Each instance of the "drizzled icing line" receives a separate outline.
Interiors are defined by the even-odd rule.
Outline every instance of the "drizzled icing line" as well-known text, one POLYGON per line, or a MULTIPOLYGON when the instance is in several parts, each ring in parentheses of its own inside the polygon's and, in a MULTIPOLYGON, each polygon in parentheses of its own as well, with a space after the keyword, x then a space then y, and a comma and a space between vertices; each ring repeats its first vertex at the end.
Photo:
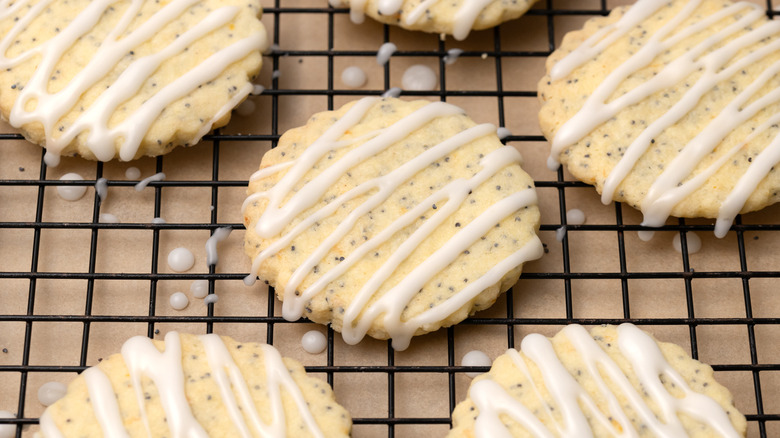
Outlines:
MULTIPOLYGON (((482 11, 496 0, 463 0, 461 6, 455 11, 453 26, 453 37, 457 40, 464 40, 470 32, 474 23, 482 11)), ((419 22, 429 8, 440 0, 423 0, 406 14, 402 18, 405 25, 411 26, 419 22)), ((399 13, 403 6, 404 0, 379 0, 377 5, 379 12, 383 15, 393 15, 399 13)), ((365 11, 367 0, 350 0, 350 18, 354 23, 359 24, 364 21, 365 11)), ((345 3, 344 0, 329 0, 330 5, 336 7, 341 6, 345 3)))
MULTIPOLYGON (((549 166, 557 169, 559 155, 624 109, 663 89, 670 87, 697 71, 701 71, 700 77, 673 106, 669 111, 653 122, 630 144, 614 169, 608 175, 603 186, 602 203, 610 203, 617 189, 656 137, 685 117, 715 85, 751 65, 780 50, 780 40, 774 39, 737 58, 746 49, 780 33, 780 22, 764 20, 765 13, 756 5, 743 2, 732 4, 680 30, 679 26, 693 15, 702 0, 691 0, 635 53, 608 76, 589 97, 581 109, 557 131, 553 139, 549 166), (650 64, 656 57, 686 38, 706 30, 716 23, 733 16, 734 22, 698 43, 683 55, 668 64, 651 79, 608 103, 608 99, 626 78, 650 64)), ((712 154, 720 143, 738 127, 767 107, 780 101, 780 91, 774 90, 757 99, 757 92, 780 72, 780 60, 767 68, 711 121, 697 136, 687 143, 649 188, 640 208, 644 216, 643 226, 662 226, 675 206, 699 188, 751 140, 777 122, 774 116, 741 142, 725 152, 695 176, 690 176, 704 158, 712 154)), ((640 0, 616 22, 604 27, 552 67, 550 75, 552 80, 560 80, 586 62, 604 51, 607 47, 668 4, 666 0, 640 0)), ((716 237, 724 237, 733 220, 761 181, 780 160, 780 136, 778 136, 753 160, 719 208, 715 230, 716 237)))
POLYGON ((244 203, 244 208, 260 198, 269 202, 254 228, 262 238, 277 238, 256 256, 247 283, 252 284, 262 263, 290 245, 295 238, 317 222, 334 214, 340 205, 372 192, 368 199, 351 211, 295 271, 284 286, 283 317, 294 321, 302 316, 307 303, 371 252, 386 242, 399 231, 413 224, 435 204, 441 206, 398 247, 357 293, 345 310, 342 335, 346 343, 355 344, 365 336, 375 320, 381 318, 395 348, 401 350, 408 347, 411 337, 423 326, 445 319, 522 263, 541 257, 544 248, 536 235, 519 250, 497 264, 489 271, 448 300, 405 321, 400 318, 404 308, 424 285, 500 221, 518 211, 537 202, 535 191, 531 188, 506 197, 489 208, 462 229, 400 282, 369 305, 383 284, 422 242, 463 204, 469 193, 508 165, 519 164, 522 158, 515 148, 504 146, 486 155, 480 162, 481 170, 471 178, 454 180, 419 203, 360 246, 302 291, 297 290, 305 278, 349 232, 360 218, 387 200, 401 184, 438 160, 477 139, 496 132, 495 126, 487 124, 471 127, 431 147, 387 174, 361 183, 304 218, 283 234, 281 230, 299 214, 315 205, 335 182, 354 165, 385 150, 436 118, 463 113, 460 108, 441 102, 429 103, 386 128, 360 137, 364 142, 348 152, 339 160, 295 192, 290 192, 302 179, 307 171, 328 152, 355 143, 338 139, 359 122, 378 99, 366 98, 359 101, 294 160, 264 168, 254 174, 253 181, 287 170, 283 177, 270 190, 251 194, 244 203))
MULTIPOLYGON (((324 436, 316 422, 300 389, 294 381, 277 350, 270 345, 261 345, 271 408, 272 420, 270 424, 263 421, 255 405, 248 386, 221 337, 213 333, 197 337, 204 347, 211 372, 231 421, 243 438, 250 438, 256 434, 263 437, 286 437, 286 424, 281 395, 282 388, 294 402, 309 432, 316 438, 324 436)), ((145 407, 141 380, 143 376, 151 378, 157 387, 171 435, 175 437, 208 437, 207 433, 193 416, 184 391, 184 375, 182 367, 181 339, 177 332, 169 332, 165 337, 165 350, 161 353, 149 338, 139 336, 129 339, 122 348, 122 355, 127 365, 143 423, 148 435, 152 436, 145 407)), ((91 367, 83 373, 93 409, 104 435, 114 437, 130 436, 124 426, 115 394, 108 376, 99 367, 91 367)), ((59 438, 62 434, 46 410, 41 417, 41 430, 44 436, 59 438)))
POLYGON ((521 344, 522 355, 512 348, 507 352, 513 364, 524 376, 537 399, 542 400, 546 425, 526 407, 521 404, 496 382, 486 379, 475 382, 468 392, 479 412, 475 424, 475 436, 480 437, 510 437, 507 427, 499 418, 500 414, 507 415, 536 436, 545 437, 577 437, 592 436, 590 425, 582 407, 612 436, 635 437, 639 436, 632 421, 628 418, 616 396, 609 390, 605 378, 619 389, 627 404, 626 409, 631 409, 639 419, 638 423, 652 432, 655 436, 688 437, 677 414, 684 413, 707 425, 723 437, 739 437, 725 410, 713 399, 690 389, 681 375, 668 363, 656 342, 646 333, 631 324, 622 324, 617 329, 617 346, 621 354, 629 361, 641 388, 661 412, 661 419, 654 413, 617 364, 581 325, 569 325, 561 331, 584 362, 589 375, 594 381, 595 395, 606 402, 607 412, 602 412, 591 395, 572 376, 558 357, 550 340, 538 333, 525 336, 521 344), (535 365, 560 417, 554 416, 539 386, 535 384, 526 359, 535 365), (685 394, 681 399, 666 391, 662 378, 668 379, 685 394))
MULTIPOLYGON (((133 160, 146 132, 166 106, 191 92, 199 86, 215 78, 228 66, 265 46, 264 32, 257 32, 222 49, 159 90, 117 126, 109 127, 108 120, 120 104, 135 94, 162 63, 185 50, 190 44, 229 23, 241 10, 234 5, 216 9, 157 53, 135 58, 111 85, 56 138, 57 124, 74 106, 83 93, 104 77, 129 51, 150 38, 198 2, 194 0, 174 0, 153 14, 145 23, 121 38, 143 4, 143 0, 133 0, 117 24, 105 38, 89 63, 62 89, 55 93, 48 93, 48 83, 62 54, 93 28, 116 0, 94 0, 52 39, 11 59, 0 55, 0 69, 12 68, 34 56, 40 56, 41 60, 34 73, 21 91, 11 110, 9 122, 18 128, 25 124, 39 123, 44 127, 47 165, 57 165, 60 153, 80 134, 88 132, 86 144, 99 160, 106 161, 115 157, 115 143, 120 142, 119 157, 123 160, 133 160), (30 102, 36 102, 29 110, 30 102)), ((24 14, 0 42, 0 53, 4 54, 20 33, 50 4, 50 0, 39 2, 24 14)), ((249 93, 245 87, 228 104, 234 104, 249 93)), ((20 0, 1 16, 7 16, 11 11, 29 2, 20 0)), ((189 143, 196 143, 207 130, 198 133, 189 143)), ((221 108, 218 115, 223 116, 229 109, 221 108)))

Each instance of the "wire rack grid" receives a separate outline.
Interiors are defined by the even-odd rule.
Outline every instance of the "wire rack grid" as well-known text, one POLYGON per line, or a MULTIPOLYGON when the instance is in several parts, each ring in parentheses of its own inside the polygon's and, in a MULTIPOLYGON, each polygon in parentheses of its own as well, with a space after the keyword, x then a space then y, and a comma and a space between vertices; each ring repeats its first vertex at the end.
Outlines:
MULTIPOLYGON (((44 381, 69 381, 77 373, 118 349, 127 337, 136 333, 158 338, 171 329, 227 334, 272 343, 333 385, 338 400, 354 414, 354 436, 443 436, 451 424, 451 411, 465 396, 470 380, 464 372, 488 370, 460 366, 462 353, 479 348, 494 358, 532 331, 551 335, 569 322, 589 325, 629 321, 642 326, 660 338, 684 345, 694 357, 712 364, 718 379, 728 386, 749 422, 749 436, 780 436, 780 349, 775 341, 780 333, 780 300, 775 293, 780 262, 773 261, 780 225, 776 207, 737 219, 726 239, 714 240, 710 222, 672 218, 649 243, 638 240, 640 216, 631 207, 601 205, 594 190, 561 170, 551 173, 544 165, 548 147, 536 124, 536 81, 544 72, 544 61, 568 31, 626 1, 542 0, 524 17, 458 42, 369 22, 356 26, 348 20, 348 10, 324 6, 326 0, 264 1, 264 21, 274 44, 258 81, 267 86, 262 95, 249 98, 258 106, 254 114, 235 117, 228 126, 209 135, 196 147, 132 163, 93 163, 68 158, 57 168, 46 168, 42 152, 6 126, 0 135, 0 352, 0 408, 17 414, 0 422, 16 428, 16 437, 32 435, 42 409, 35 394, 44 381), (463 106, 475 120, 509 128, 512 134, 504 140, 524 153, 526 170, 537 180, 546 256, 527 266, 519 284, 493 306, 458 325, 414 340, 409 351, 395 352, 388 342, 369 340, 349 347, 329 328, 327 353, 316 356, 301 352, 299 335, 317 327, 305 321, 290 323, 281 318, 274 292, 263 285, 247 290, 242 281, 250 266, 241 251, 242 225, 239 209, 249 175, 286 129, 303 124, 313 112, 331 109, 360 96, 380 94, 399 83, 405 67, 420 62, 439 72, 439 86, 432 92, 402 92, 405 98, 441 99, 463 106), (164 265, 168 251, 180 245, 199 249, 216 227, 231 226, 235 231, 221 249, 221 264, 176 274, 164 265), (209 292, 220 297, 214 305, 193 300, 185 311, 172 311, 167 300, 176 290, 185 290, 193 280, 208 280, 209 292), (110 196, 102 202, 93 192, 75 204, 57 198, 56 185, 93 186, 98 178, 107 178, 110 196), (165 171, 167 178, 136 194, 124 172, 131 164, 147 175, 165 171), (338 78, 347 65, 359 65, 370 74, 367 85, 348 90, 338 78), (389 63, 381 66, 374 61, 379 45, 390 40, 399 46, 389 63), (587 224, 567 225, 567 210, 576 207, 586 212, 587 224), (72 170, 87 176, 83 181, 60 182, 59 176, 72 170), (452 65, 444 59, 451 47, 464 50, 452 65), (101 214, 111 212, 121 218, 122 223, 102 223, 101 214), (702 240, 702 252, 688 251, 693 236, 702 240), (679 236, 681 251, 672 250, 671 239, 679 236), (560 242, 554 236, 562 226, 567 233, 560 242), (154 217, 166 218, 165 224, 151 224, 154 217)), ((768 16, 773 17, 772 0, 765 1, 768 16)))

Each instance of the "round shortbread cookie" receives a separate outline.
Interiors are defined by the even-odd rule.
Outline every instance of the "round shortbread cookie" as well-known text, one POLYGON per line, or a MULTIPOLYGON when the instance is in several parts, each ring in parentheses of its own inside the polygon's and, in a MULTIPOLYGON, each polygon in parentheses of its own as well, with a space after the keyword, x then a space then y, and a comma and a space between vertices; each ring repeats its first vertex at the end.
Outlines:
POLYGON ((780 156, 780 22, 768 20, 764 9, 749 3, 733 3, 721 0, 640 0, 630 8, 616 8, 609 16, 591 19, 582 30, 566 34, 562 46, 547 59, 548 74, 539 82, 539 96, 543 104, 540 114, 541 129, 552 144, 551 167, 562 161, 576 178, 596 186, 606 204, 612 200, 628 203, 642 211, 646 226, 662 226, 669 216, 717 218, 716 235, 724 236, 737 213, 753 211, 779 200, 780 174, 774 171, 780 156))
POLYGON ((264 344, 239 342, 213 334, 199 336, 169 332, 164 343, 140 336, 132 338, 123 345, 121 352, 86 370, 68 386, 67 394, 44 411, 40 421, 42 437, 144 437, 149 436, 232 437, 241 436, 308 437, 348 437, 351 429, 351 418, 344 408, 336 403, 330 386, 324 381, 307 376, 302 365, 293 359, 282 358, 274 347, 264 344))
POLYGON ((480 30, 490 28, 523 15, 538 0, 328 0, 333 7, 350 6, 350 19, 356 23, 362 23, 365 14, 382 23, 396 25, 409 30, 418 30, 426 32, 453 35, 456 40, 464 40, 472 30, 480 30))
POLYGON ((29 140, 46 147, 46 164, 57 165, 60 155, 79 155, 86 158, 107 161, 116 157, 126 161, 146 155, 154 156, 166 153, 178 146, 195 144, 213 128, 225 125, 230 117, 230 111, 248 95, 253 87, 250 81, 259 71, 262 59, 260 51, 266 47, 266 32, 258 17, 262 14, 259 0, 174 0, 170 1, 60 0, 19 0, 0 3, 0 113, 29 140))
POLYGON ((540 220, 532 180, 520 167, 521 156, 515 148, 502 145, 492 124, 475 125, 459 108, 443 102, 405 101, 397 99, 364 98, 335 111, 315 114, 306 126, 288 131, 280 139, 279 146, 264 155, 260 170, 251 178, 244 212, 247 254, 254 260, 248 283, 257 275, 272 285, 283 302, 283 316, 290 321, 304 316, 341 332, 347 343, 357 343, 366 334, 379 339, 392 338, 395 349, 406 349, 411 337, 459 322, 475 311, 488 307, 518 279, 523 263, 542 256, 542 245, 536 234, 540 220))
POLYGON ((580 325, 569 325, 549 339, 539 334, 527 335, 522 342, 520 351, 512 349, 495 360, 490 371, 474 379, 467 399, 457 405, 453 413, 453 428, 447 437, 514 437, 593 436, 597 437, 636 436, 740 437, 746 434, 746 418, 734 407, 731 392, 714 380, 712 367, 691 358, 679 345, 661 342, 633 325, 594 327, 590 334, 580 325))

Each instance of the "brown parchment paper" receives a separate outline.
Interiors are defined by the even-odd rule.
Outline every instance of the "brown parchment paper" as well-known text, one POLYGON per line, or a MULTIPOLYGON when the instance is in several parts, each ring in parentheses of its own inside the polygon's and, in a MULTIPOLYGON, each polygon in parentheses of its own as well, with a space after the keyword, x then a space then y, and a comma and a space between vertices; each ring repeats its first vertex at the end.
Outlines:
MULTIPOLYGON (((632 318, 703 318, 694 330, 698 359, 711 364, 738 365, 715 376, 733 392, 737 406, 745 414, 758 414, 755 388, 761 388, 763 414, 780 414, 780 371, 749 371, 748 364, 778 367, 780 324, 716 323, 724 318, 779 318, 780 292, 771 272, 780 270, 780 232, 770 230, 744 232, 744 254, 733 231, 723 240, 701 230, 702 250, 688 257, 689 271, 722 273, 708 278, 648 278, 648 272, 682 273, 684 257, 672 248, 673 232, 658 232, 650 242, 642 242, 633 231, 624 232, 625 266, 622 270, 619 237, 616 231, 569 230, 567 259, 554 231, 561 223, 560 205, 584 210, 588 225, 616 225, 618 205, 602 205, 591 187, 539 188, 543 238, 549 252, 525 268, 536 277, 521 280, 514 290, 510 307, 505 296, 477 317, 534 319, 535 324, 463 324, 414 339, 408 351, 392 352, 387 343, 369 339, 350 347, 335 334, 333 366, 396 366, 400 372, 334 372, 336 398, 357 418, 378 418, 382 424, 355 424, 354 437, 406 436, 445 436, 452 403, 464 399, 471 379, 461 372, 423 372, 411 367, 458 365, 464 353, 477 348, 494 358, 506 351, 510 331, 517 345, 528 332, 556 333, 567 316, 567 292, 573 318, 623 318, 627 308, 632 318), (548 279, 536 274, 563 273, 566 265, 571 273, 604 273, 604 279, 548 279), (430 424, 385 424, 388 418, 440 419, 430 424), (770 273, 743 280, 738 274, 744 270, 770 273), (450 375, 456 389, 450 401, 450 375), (455 363, 447 363, 451 347, 455 363), (756 346, 751 356, 751 333, 756 346)), ((76 225, 36 228, 18 225, 0 228, 0 272, 0 287, 0 409, 17 413, 23 391, 23 418, 36 419, 44 409, 37 400, 37 389, 47 381, 69 382, 76 374, 69 366, 92 365, 118 350, 127 337, 146 334, 150 324, 130 320, 150 315, 150 293, 155 292, 154 315, 208 317, 206 304, 190 295, 191 279, 130 280, 98 279, 91 283, 78 273, 171 273, 165 259, 172 248, 183 246, 195 252, 196 264, 187 274, 207 274, 204 244, 209 235, 208 229, 159 230, 158 263, 152 267, 154 233, 151 228, 90 230, 96 206, 94 188, 76 203, 59 199, 54 186, 0 183, 0 222, 18 224, 38 221, 76 225), (176 312, 167 302, 177 290, 191 296, 187 309, 176 312), (33 271, 58 274, 32 280, 22 275, 33 271), (90 246, 95 245, 95 259, 90 261, 90 246), (43 201, 40 212, 36 206, 40 195, 43 201)), ((536 81, 543 75, 549 25, 553 26, 557 45, 566 31, 579 28, 588 15, 538 13, 500 26, 500 35, 490 30, 473 33, 464 42, 389 27, 388 36, 401 52, 459 48, 486 56, 464 56, 446 68, 446 90, 488 91, 488 96, 447 96, 447 101, 465 108, 475 121, 501 125, 500 108, 504 111, 504 125, 515 135, 540 136, 537 117, 536 81), (527 92, 509 96, 496 95, 498 91, 527 92)), ((221 134, 276 134, 305 123, 312 113, 328 110, 328 65, 333 64, 333 89, 348 90, 340 81, 341 70, 353 64, 362 67, 369 80, 360 90, 384 90, 384 69, 369 55, 327 55, 329 14, 294 11, 325 6, 327 0, 264 1, 265 8, 282 7, 262 18, 271 36, 278 27, 280 50, 299 54, 266 57, 258 83, 271 90, 275 59, 279 71, 278 90, 306 90, 301 94, 271 93, 250 97, 258 109, 249 116, 236 115, 221 134), (272 121, 274 107, 279 120, 275 130, 272 121)), ((272 143, 265 140, 238 140, 218 144, 206 140, 193 147, 174 151, 160 162, 168 181, 210 181, 216 172, 220 181, 246 181, 272 143)), ((163 187, 159 214, 170 224, 209 224, 215 206, 217 224, 240 225, 245 184, 213 188, 208 183, 198 187, 163 187)), ((270 304, 264 284, 247 287, 236 277, 249 271, 249 261, 242 252, 243 230, 236 230, 220 246, 217 273, 234 274, 236 278, 214 281, 218 299, 213 316, 280 316, 281 304, 273 298, 270 304)), ((20 140, 0 140, 0 182, 54 180, 71 171, 94 181, 98 165, 78 158, 64 158, 58 168, 41 169, 41 148, 20 140)), ((213 331, 248 341, 266 341, 272 332, 274 346, 308 366, 328 365, 327 354, 311 355, 302 350, 300 340, 305 331, 325 328, 311 323, 257 323, 213 322, 213 331)), ((115 214, 123 223, 149 223, 155 215, 154 188, 136 192, 132 186, 111 186, 99 212, 115 214)), ((350 22, 346 13, 335 13, 333 51, 375 52, 385 39, 384 27, 368 19, 360 26, 350 22)), ((558 176, 544 165, 550 148, 545 141, 509 141, 524 154, 526 170, 538 181, 555 181, 558 176)), ((424 64, 440 72, 439 57, 397 55, 389 62, 389 84, 400 87, 402 74, 409 65, 424 64)), ((124 182, 127 167, 139 167, 143 178, 157 172, 158 160, 146 158, 130 163, 110 162, 102 165, 102 177, 124 182)), ((691 330, 687 324, 642 325, 660 339, 691 349, 691 330)), ((205 333, 208 323, 171 321, 154 324, 156 339, 173 330, 205 333)), ((549 3, 557 10, 598 10, 601 1, 555 0, 549 3)), ((742 217, 744 224, 777 224, 780 206, 742 217)), ((634 226, 642 220, 638 211, 622 206, 622 222, 634 226)), ((767 422, 767 436, 780 436, 780 423, 767 422)), ((334 93, 334 108, 357 97, 334 93)), ((749 436, 759 436, 758 422, 750 421, 749 436)), ((31 436, 37 425, 25 426, 23 436, 31 436)), ((685 224, 712 224, 706 220, 686 220, 685 224)), ((0 133, 14 133, 14 129, 2 124, 0 133)), ((610 8, 627 2, 607 1, 610 8)))

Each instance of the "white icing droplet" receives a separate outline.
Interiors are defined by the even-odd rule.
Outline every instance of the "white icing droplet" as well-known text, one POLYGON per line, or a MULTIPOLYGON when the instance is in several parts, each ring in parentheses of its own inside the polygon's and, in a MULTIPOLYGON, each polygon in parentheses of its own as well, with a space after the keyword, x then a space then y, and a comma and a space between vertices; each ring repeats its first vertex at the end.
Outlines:
POLYGON ((321 332, 317 330, 312 330, 305 333, 302 338, 302 346, 305 351, 311 354, 318 354, 323 352, 327 347, 327 339, 325 335, 321 332))
POLYGON ((504 127, 501 127, 497 128, 497 135, 499 139, 503 139, 507 137, 512 135, 511 131, 508 129, 504 127))
POLYGON ((396 98, 400 96, 402 91, 402 89, 398 87, 392 87, 386 91, 380 96, 383 98, 396 98))
POLYGON ((273 70, 272 75, 272 80, 274 79, 278 79, 281 75, 281 71, 277 69, 278 70, 273 70))
MULTIPOLYGON (((483 366, 491 366, 492 362, 489 356, 485 353, 481 351, 477 350, 473 350, 466 353, 463 357, 461 362, 462 366, 472 367, 483 366)), ((465 373, 467 377, 474 378, 478 376, 483 373, 481 372, 470 371, 465 373)))
MULTIPOLYGON (((691 231, 686 232, 686 240, 688 253, 691 254, 695 253, 701 250, 702 244, 701 238, 695 233, 691 231)), ((679 253, 683 252, 682 251, 681 242, 681 235, 678 233, 673 236, 672 244, 673 248, 679 253)))
POLYGON ((488 55, 486 52, 483 52, 480 57, 484 60, 487 59, 488 55))
POLYGON ((105 201, 107 194, 108 187, 107 186, 107 178, 100 178, 96 181, 95 188, 96 192, 99 198, 101 203, 105 201))
POLYGON ((217 303, 219 299, 218 295, 216 294, 209 294, 211 295, 207 295, 204 299, 204 302, 206 305, 211 304, 217 303))
MULTIPOLYGON (((16 426, 11 424, 2 424, 0 427, 0 438, 11 438, 15 437, 16 433, 16 426)), ((14 414, 8 411, 2 410, 4 411, 0 411, 0 418, 8 419, 17 418, 14 414)))
POLYGON ((251 94, 254 95, 258 95, 262 94, 265 90, 265 88, 264 86, 259 84, 255 84, 253 87, 251 94))
POLYGON ((204 299, 208 294, 209 285, 207 280, 204 280, 194 280, 190 287, 190 290, 195 298, 204 299))
POLYGON ((152 225, 153 224, 165 224, 166 222, 166 220, 160 217, 156 217, 151 220, 152 225))
POLYGON ((653 237, 655 233, 655 231, 641 230, 639 231, 638 232, 638 236, 641 240, 646 242, 651 240, 653 237))
POLYGON ((172 308, 176 310, 183 310, 188 306, 189 302, 188 297, 184 293, 180 292, 176 292, 170 296, 169 302, 172 308))
POLYGON ((139 179, 141 175, 141 170, 136 167, 130 167, 126 169, 125 174, 126 178, 130 180, 135 180, 139 179))
POLYGON ((585 223, 586 219, 585 215, 583 211, 579 209, 571 209, 566 212, 567 223, 571 225, 581 225, 585 223))
POLYGON ((50 406, 65 395, 67 388, 65 384, 58 382, 46 382, 38 390, 37 394, 39 402, 44 406, 50 406))
POLYGON ((410 67, 405 71, 402 77, 402 81, 403 89, 417 91, 430 91, 435 89, 437 85, 437 78, 435 72, 430 68, 424 65, 417 64, 410 67))
POLYGON ((346 86, 352 88, 358 88, 362 86, 366 83, 367 78, 366 73, 359 67, 355 66, 351 66, 346 68, 342 71, 341 78, 342 83, 346 86))
POLYGON ((141 192, 150 182, 157 181, 163 181, 166 177, 163 172, 159 172, 142 180, 134 186, 135 190, 141 192))
POLYGON ((216 265, 218 262, 217 243, 226 240, 232 231, 232 227, 221 227, 216 229, 206 242, 205 247, 207 255, 207 266, 216 265))
POLYGON ((451 65, 455 63, 455 62, 464 51, 462 49, 456 48, 452 48, 454 49, 449 49, 443 59, 446 65, 451 65))
MULTIPOLYGON (((76 201, 83 197, 86 192, 87 188, 86 186, 77 186, 57 186, 57 190, 59 197, 68 201, 76 201)), ((77 181, 84 180, 82 176, 76 173, 68 173, 60 177, 60 181, 77 181)))
POLYGON ((247 99, 239 105, 236 109, 237 114, 241 116, 246 117, 251 115, 255 112, 256 108, 256 104, 251 100, 247 99))
POLYGON ((392 55, 397 49, 397 47, 394 43, 390 42, 385 42, 387 43, 382 44, 379 49, 377 53, 377 57, 376 58, 377 64, 382 65, 386 64, 392 55))
POLYGON ((101 213, 99 216, 99 223, 120 223, 121 221, 115 215, 108 213, 101 213))
POLYGON ((192 252, 186 248, 180 247, 171 251, 168 256, 168 264, 171 269, 177 272, 183 272, 191 269, 194 264, 195 258, 192 252))
POLYGON ((270 44, 267 48, 263 53, 267 55, 271 54, 280 50, 280 46, 276 43, 270 44))

